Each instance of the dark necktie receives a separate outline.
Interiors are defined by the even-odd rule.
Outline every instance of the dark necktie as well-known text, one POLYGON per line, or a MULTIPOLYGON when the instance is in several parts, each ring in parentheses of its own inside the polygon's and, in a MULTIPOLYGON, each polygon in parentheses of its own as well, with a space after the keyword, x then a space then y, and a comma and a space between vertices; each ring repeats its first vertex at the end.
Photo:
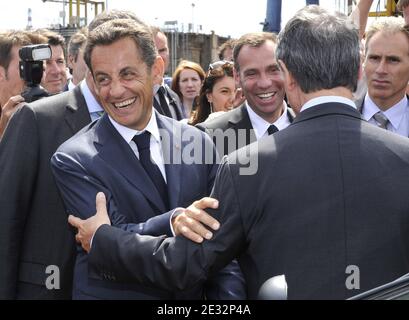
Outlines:
POLYGON ((171 113, 167 102, 165 96, 165 88, 162 86, 160 86, 158 90, 156 95, 159 97, 159 103, 156 98, 155 96, 154 99, 154 106, 157 111, 161 114, 166 116, 172 118, 172 114, 171 113))
POLYGON ((168 192, 166 183, 160 171, 159 167, 155 164, 151 158, 150 147, 150 138, 151 134, 147 131, 146 131, 141 134, 134 136, 133 140, 136 144, 138 148, 139 156, 139 161, 154 184, 159 194, 162 198, 165 205, 167 209, 169 209, 168 192))
POLYGON ((375 120, 378 127, 385 129, 387 129, 387 125, 389 122, 388 118, 381 112, 380 111, 373 115, 374 120, 375 120))
POLYGON ((272 124, 272 125, 269 126, 267 130, 269 136, 270 135, 271 135, 276 132, 279 131, 277 127, 276 126, 272 124))

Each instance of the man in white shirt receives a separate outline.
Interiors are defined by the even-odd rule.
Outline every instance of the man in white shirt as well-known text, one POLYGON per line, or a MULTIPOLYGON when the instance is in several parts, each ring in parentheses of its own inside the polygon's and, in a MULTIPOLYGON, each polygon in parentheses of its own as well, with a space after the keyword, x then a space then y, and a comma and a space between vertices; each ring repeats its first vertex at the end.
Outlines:
MULTIPOLYGON (((106 113, 99 121, 94 122, 60 147, 52 158, 52 165, 57 184, 60 189, 68 212, 83 217, 89 217, 95 210, 95 195, 101 191, 105 194, 113 224, 119 228, 134 233, 154 236, 173 235, 170 222, 175 209, 188 207, 195 201, 210 194, 217 168, 217 156, 210 140, 205 134, 188 125, 183 125, 172 119, 161 115, 153 110, 153 85, 163 78, 163 60, 157 53, 151 32, 147 26, 128 19, 117 19, 102 24, 90 32, 84 57, 94 79, 96 90, 106 113), (192 141, 199 156, 185 159, 192 141), (115 52, 116 58, 110 59, 115 52)), ((76 259, 73 295, 74 299, 170 299, 179 298, 200 299, 203 287, 201 283, 183 292, 157 290, 153 287, 142 287, 110 282, 115 279, 108 275, 101 280, 88 278, 88 262, 86 252, 79 250, 76 259)), ((242 276, 236 266, 213 276, 212 290, 206 291, 207 297, 215 299, 245 298, 242 276)))
POLYGON ((364 71, 366 78, 368 90, 363 100, 359 98, 356 102, 358 109, 361 111, 363 118, 373 124, 406 137, 409 137, 409 103, 406 94, 406 90, 409 79, 409 31, 405 26, 404 19, 396 17, 389 17, 386 19, 380 19, 375 21, 368 29, 366 38, 364 71))
POLYGON ((285 128, 293 121, 295 115, 284 100, 284 93, 283 75, 278 65, 275 55, 277 40, 274 34, 263 32, 245 34, 235 42, 234 53, 234 74, 237 87, 241 88, 246 100, 241 106, 205 123, 196 125, 201 129, 205 130, 213 139, 219 153, 225 155, 237 149, 285 128), (223 137, 228 137, 227 143, 223 137))

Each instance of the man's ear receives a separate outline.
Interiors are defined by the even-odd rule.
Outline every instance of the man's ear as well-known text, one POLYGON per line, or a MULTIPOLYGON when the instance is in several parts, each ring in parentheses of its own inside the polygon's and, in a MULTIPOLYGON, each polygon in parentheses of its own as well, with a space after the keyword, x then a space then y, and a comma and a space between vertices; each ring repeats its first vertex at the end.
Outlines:
POLYGON ((206 97, 209 103, 212 103, 213 101, 213 97, 211 93, 206 93, 206 97))
POLYGON ((164 62, 162 58, 163 57, 157 56, 155 59, 154 63, 151 70, 152 70, 152 76, 154 84, 158 84, 158 85, 162 84, 164 73, 164 62))
POLYGON ((358 82, 360 79, 361 81, 364 75, 363 66, 362 64, 361 64, 359 65, 358 76, 358 82))
POLYGON ((283 74, 284 82, 286 90, 292 90, 295 88, 296 84, 295 80, 291 73, 288 70, 285 64, 282 60, 278 60, 278 63, 283 74))
POLYGON ((75 61, 75 57, 72 55, 68 55, 68 57, 66 61, 66 63, 67 67, 72 69, 73 67, 73 65, 75 61))

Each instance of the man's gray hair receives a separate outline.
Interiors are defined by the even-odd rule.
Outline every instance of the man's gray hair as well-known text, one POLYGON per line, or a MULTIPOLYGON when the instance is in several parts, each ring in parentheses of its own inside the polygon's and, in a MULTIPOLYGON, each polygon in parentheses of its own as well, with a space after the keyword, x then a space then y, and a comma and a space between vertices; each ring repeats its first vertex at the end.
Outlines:
POLYGON ((352 92, 356 90, 360 64, 359 41, 358 29, 345 16, 335 15, 320 7, 313 5, 300 10, 296 14, 279 34, 276 55, 277 59, 282 60, 304 93, 309 93, 325 89, 330 89, 338 87, 348 87, 352 92))
POLYGON ((157 52, 150 28, 146 25, 143 25, 130 19, 119 19, 105 22, 89 33, 88 39, 84 54, 84 59, 89 69, 93 73, 91 62, 91 57, 93 49, 97 46, 105 46, 110 45, 119 40, 129 38, 133 40, 136 46, 142 61, 145 62, 148 68, 151 68, 157 56, 157 52))
POLYGON ((79 50, 83 47, 87 40, 88 31, 86 27, 84 27, 71 36, 69 41, 68 44, 68 55, 74 57, 74 61, 76 62, 78 58, 79 50))

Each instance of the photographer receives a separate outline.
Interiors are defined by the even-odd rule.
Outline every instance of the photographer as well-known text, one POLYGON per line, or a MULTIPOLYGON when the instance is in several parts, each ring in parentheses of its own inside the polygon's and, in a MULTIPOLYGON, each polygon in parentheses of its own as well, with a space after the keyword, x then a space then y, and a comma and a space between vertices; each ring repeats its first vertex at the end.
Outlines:
POLYGON ((18 107, 24 102, 24 98, 20 94, 23 90, 25 86, 24 81, 20 78, 19 71, 19 51, 21 47, 33 44, 47 43, 47 39, 43 36, 39 34, 26 31, 9 31, 7 32, 0 33, 0 140, 10 118, 18 107))

